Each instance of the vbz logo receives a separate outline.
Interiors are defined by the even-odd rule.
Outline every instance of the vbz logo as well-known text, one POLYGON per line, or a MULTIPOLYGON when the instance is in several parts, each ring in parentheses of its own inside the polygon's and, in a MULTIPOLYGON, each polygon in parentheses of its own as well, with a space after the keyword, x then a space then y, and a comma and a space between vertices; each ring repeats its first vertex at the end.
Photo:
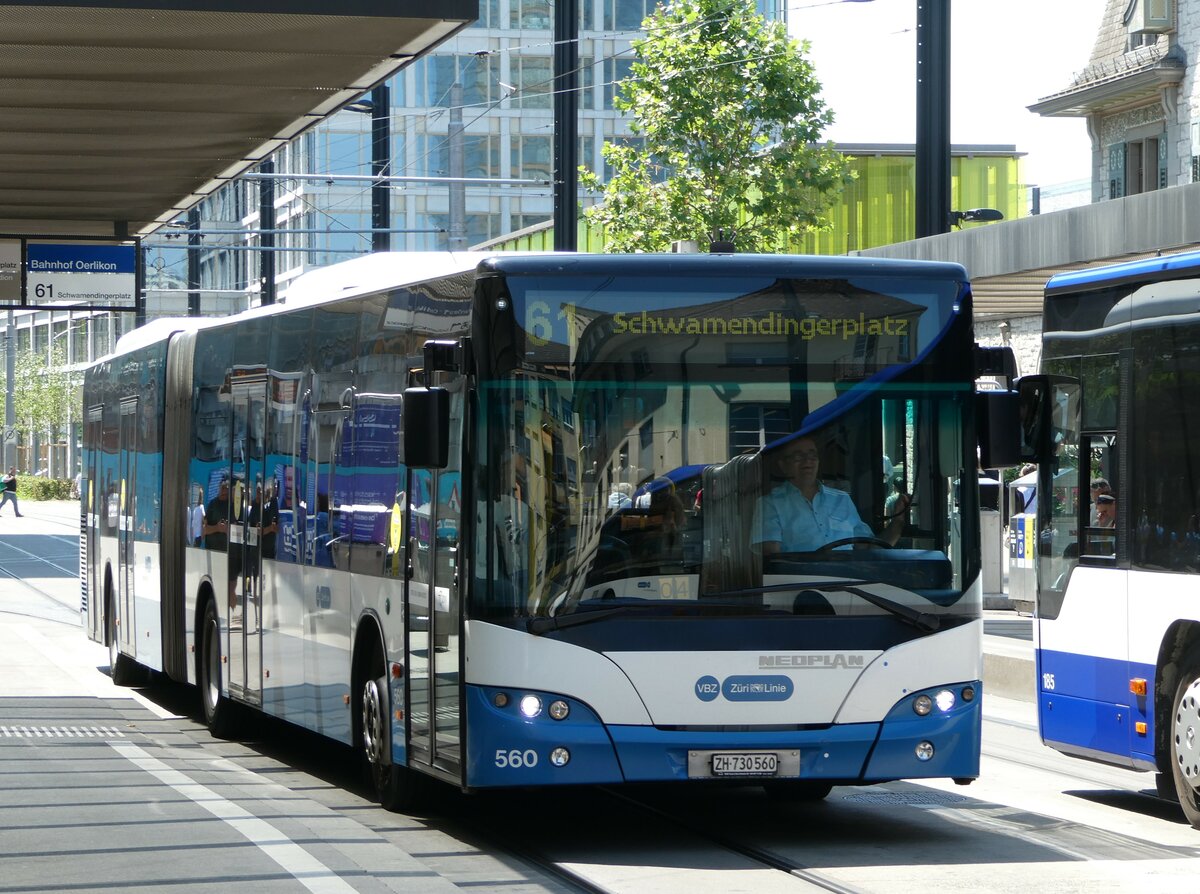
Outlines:
POLYGON ((705 676, 698 679, 695 685, 695 693, 698 699, 708 702, 716 699, 720 693, 720 683, 715 677, 709 676, 705 676))

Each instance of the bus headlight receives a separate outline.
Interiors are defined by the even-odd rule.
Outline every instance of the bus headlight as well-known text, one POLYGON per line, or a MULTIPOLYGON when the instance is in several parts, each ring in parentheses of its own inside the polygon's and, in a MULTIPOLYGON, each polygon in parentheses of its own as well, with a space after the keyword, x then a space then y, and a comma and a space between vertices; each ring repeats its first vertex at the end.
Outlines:
POLYGON ((962 697, 965 702, 969 702, 974 700, 976 693, 973 686, 965 686, 962 691, 962 697))
POLYGON ((563 767, 570 761, 570 755, 568 749, 561 747, 555 747, 550 754, 550 761, 556 767, 563 767))
POLYGON ((560 699, 553 701, 549 706, 548 713, 554 720, 563 720, 569 715, 570 711, 568 703, 560 699))
POLYGON ((939 710, 943 713, 950 711, 954 707, 955 701, 955 696, 953 692, 949 690, 941 690, 935 696, 935 702, 939 710))
POLYGON ((915 755, 918 760, 923 762, 928 761, 934 756, 935 749, 933 744, 928 741, 922 741, 915 747, 915 755))
POLYGON ((933 705, 932 699, 927 695, 922 694, 913 701, 913 709, 919 716, 926 716, 932 711, 933 705))
POLYGON ((523 716, 530 719, 537 717, 542 712, 542 701, 537 695, 527 694, 522 697, 519 704, 519 709, 523 716))

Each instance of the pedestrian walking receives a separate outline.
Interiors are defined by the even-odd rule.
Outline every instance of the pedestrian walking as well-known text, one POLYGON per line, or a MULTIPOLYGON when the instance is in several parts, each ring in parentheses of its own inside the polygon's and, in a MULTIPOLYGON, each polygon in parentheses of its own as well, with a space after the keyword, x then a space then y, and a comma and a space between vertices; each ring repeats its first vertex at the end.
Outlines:
POLYGON ((0 493, 0 511, 2 511, 3 507, 10 502, 12 503, 16 517, 23 517, 19 509, 17 494, 17 476, 15 467, 10 467, 9 471, 3 478, 3 489, 0 493))

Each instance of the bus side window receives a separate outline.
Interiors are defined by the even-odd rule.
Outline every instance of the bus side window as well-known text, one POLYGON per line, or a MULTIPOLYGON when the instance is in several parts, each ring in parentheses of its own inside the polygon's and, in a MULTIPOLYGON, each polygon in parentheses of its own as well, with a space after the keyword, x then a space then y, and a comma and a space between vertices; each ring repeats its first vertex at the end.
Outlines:
POLYGON ((1087 556, 1107 559, 1116 558, 1119 517, 1119 502, 1117 486, 1117 457, 1115 432, 1102 433, 1089 433, 1081 440, 1081 456, 1086 457, 1087 503, 1082 509, 1086 514, 1084 519, 1083 554, 1087 556))

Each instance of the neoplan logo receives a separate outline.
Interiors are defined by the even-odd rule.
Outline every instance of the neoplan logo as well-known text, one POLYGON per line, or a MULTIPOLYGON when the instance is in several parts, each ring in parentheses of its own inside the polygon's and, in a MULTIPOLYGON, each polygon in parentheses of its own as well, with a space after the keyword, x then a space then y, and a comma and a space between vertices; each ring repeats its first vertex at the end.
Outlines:
POLYGON ((840 653, 819 653, 817 654, 782 655, 760 655, 758 665, 760 669, 790 668, 795 669, 832 669, 861 668, 865 667, 865 658, 862 654, 840 653))

